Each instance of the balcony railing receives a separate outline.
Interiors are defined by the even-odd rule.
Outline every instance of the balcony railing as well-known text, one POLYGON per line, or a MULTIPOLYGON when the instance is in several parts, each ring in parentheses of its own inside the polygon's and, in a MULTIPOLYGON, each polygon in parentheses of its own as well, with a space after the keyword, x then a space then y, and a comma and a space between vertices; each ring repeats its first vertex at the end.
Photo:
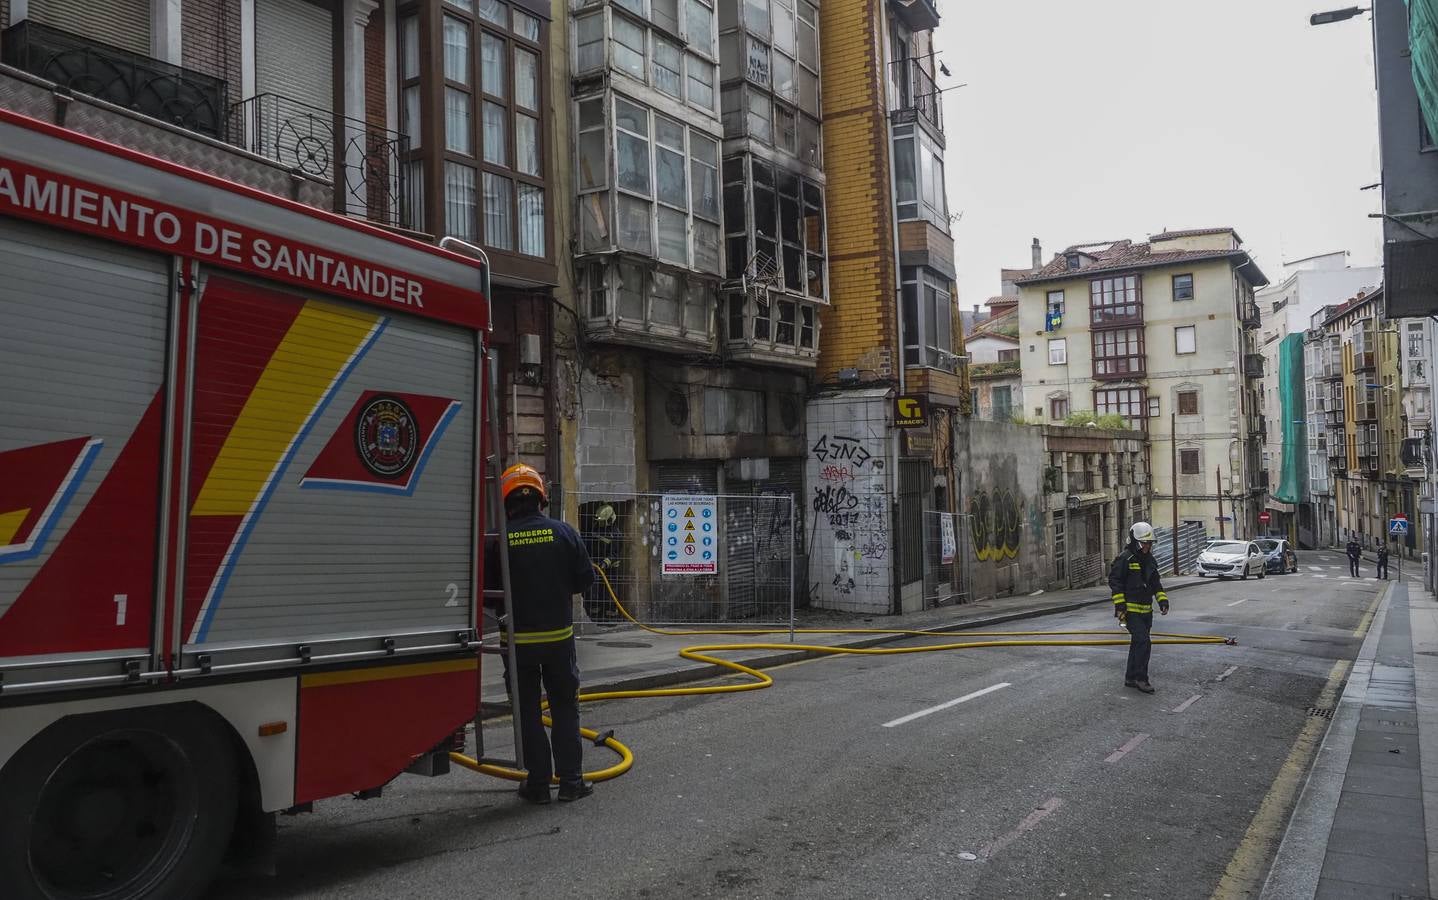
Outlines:
POLYGON ((1249 428, 1251 434, 1260 437, 1266 437, 1267 433, 1267 417, 1264 415, 1250 417, 1249 428))
POLYGON ((371 220, 400 227, 417 227, 421 224, 409 222, 408 179, 402 161, 409 148, 408 136, 272 93, 262 93, 234 105, 229 114, 229 142, 307 175, 336 179, 335 190, 337 200, 343 198, 345 212, 361 215, 371 220))
POLYGON ((1263 377, 1264 373, 1264 358, 1262 354, 1252 353, 1244 354, 1244 377, 1256 378, 1263 377))
POLYGON ((86 94, 197 133, 220 139, 225 137, 226 81, 26 19, 5 31, 0 42, 0 54, 7 63, 74 92, 86 94))
POLYGON ((928 72, 923 69, 918 59, 895 60, 895 65, 902 69, 897 80, 900 94, 898 105, 899 110, 914 110, 936 129, 942 131, 942 120, 941 93, 935 82, 928 72))
POLYGON ((1259 308, 1255 303, 1250 302, 1246 302, 1241 305, 1240 316, 1241 323, 1244 328, 1253 329, 1260 327, 1261 323, 1261 318, 1259 308))
POLYGON ((1375 368, 1376 362, 1376 355, 1371 349, 1366 351, 1355 351, 1353 355, 1353 366, 1355 370, 1365 370, 1375 368))

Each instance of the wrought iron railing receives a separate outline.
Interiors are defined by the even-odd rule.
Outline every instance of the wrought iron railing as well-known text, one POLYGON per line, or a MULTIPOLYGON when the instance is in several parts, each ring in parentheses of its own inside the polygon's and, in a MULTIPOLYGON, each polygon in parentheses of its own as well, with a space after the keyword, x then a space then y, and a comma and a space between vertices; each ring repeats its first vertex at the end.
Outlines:
POLYGON ((276 94, 262 93, 234 105, 229 113, 229 142, 306 175, 334 179, 337 207, 377 222, 402 227, 415 227, 419 224, 409 222, 408 182, 402 162, 409 148, 408 136, 276 94))
POLYGON ((920 65, 920 59, 911 59, 895 61, 903 70, 898 80, 900 88, 899 109, 914 109, 937 129, 942 131, 942 115, 941 92, 931 75, 920 65))
POLYGON ((226 81, 26 19, 6 30, 0 40, 0 56, 11 65, 77 93, 83 93, 194 132, 222 139, 225 135, 226 81))

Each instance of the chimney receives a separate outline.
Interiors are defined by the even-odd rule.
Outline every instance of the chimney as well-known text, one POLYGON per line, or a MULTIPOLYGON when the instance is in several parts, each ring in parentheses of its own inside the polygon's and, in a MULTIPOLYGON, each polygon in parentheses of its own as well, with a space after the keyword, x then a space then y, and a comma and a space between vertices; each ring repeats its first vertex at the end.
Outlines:
POLYGON ((1039 240, 1036 236, 1032 241, 1031 255, 1032 263, 1032 268, 1035 272, 1043 266, 1041 245, 1039 240))
POLYGON ((981 308, 979 304, 973 304, 973 313, 976 318, 980 316, 981 312, 981 308))

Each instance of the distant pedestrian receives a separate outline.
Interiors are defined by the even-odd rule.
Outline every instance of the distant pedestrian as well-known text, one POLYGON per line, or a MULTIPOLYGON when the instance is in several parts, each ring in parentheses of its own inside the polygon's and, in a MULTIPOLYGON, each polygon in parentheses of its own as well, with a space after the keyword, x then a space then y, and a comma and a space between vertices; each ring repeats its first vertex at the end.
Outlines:
MULTIPOLYGON (((577 532, 566 523, 545 516, 541 511, 548 498, 539 472, 520 463, 504 471, 500 483, 507 518, 513 625, 517 671, 517 698, 527 778, 518 791, 520 798, 536 804, 550 803, 550 776, 558 774, 560 801, 576 800, 594 793, 591 783, 583 779, 578 710, 579 676, 573 632, 572 596, 587 591, 595 578, 589 557, 577 532), (548 698, 552 727, 553 748, 542 723, 541 686, 548 698)), ((487 555, 486 570, 498 571, 497 543, 487 555)))
POLYGON ((1389 552, 1386 546, 1380 546, 1377 552, 1377 556, 1376 577, 1386 580, 1388 579, 1388 574, 1389 552))
POLYGON ((1169 601, 1162 587, 1158 565, 1152 554, 1154 530, 1148 522, 1136 522, 1130 529, 1128 546, 1114 560, 1108 577, 1114 605, 1114 614, 1131 634, 1124 685, 1146 693, 1154 693, 1155 689, 1149 681, 1148 668, 1151 652, 1152 603, 1157 600, 1162 616, 1169 613, 1169 601))
POLYGON ((1359 566, 1361 555, 1361 549, 1356 539, 1350 536, 1349 540, 1346 546, 1346 553, 1349 561, 1350 573, 1351 577, 1356 578, 1360 578, 1359 566))

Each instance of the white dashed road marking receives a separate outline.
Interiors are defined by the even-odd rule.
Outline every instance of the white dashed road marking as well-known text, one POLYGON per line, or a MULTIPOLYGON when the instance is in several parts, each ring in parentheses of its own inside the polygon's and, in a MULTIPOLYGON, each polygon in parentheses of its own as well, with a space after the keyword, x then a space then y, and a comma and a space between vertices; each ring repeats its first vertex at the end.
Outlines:
POLYGON ((989 858, 996 854, 1020 837, 1062 806, 1061 798, 1054 797, 1046 801, 1027 816, 1011 831, 986 845, 979 851, 979 858, 989 858))
POLYGON ((1181 713, 1194 703, 1201 698, 1202 694, 1196 694, 1191 696, 1178 706, 1171 711, 1174 713, 1181 713))
POLYGON ((1150 736, 1145 733, 1141 733, 1132 738, 1117 750, 1105 759, 1105 763, 1115 763, 1128 753, 1135 749, 1150 736))
POLYGON ((1216 681, 1221 682, 1225 680, 1237 670, 1238 666, 1230 666, 1222 673, 1217 677, 1216 681))
POLYGON ((1235 606, 1242 603, 1247 602, 1249 598, 1245 598, 1226 604, 1230 607, 1235 606))
POLYGON ((890 728, 898 726, 928 715, 947 709, 959 704, 1010 686, 1010 683, 1000 683, 946 702, 899 718, 885 723, 882 727, 890 728))

